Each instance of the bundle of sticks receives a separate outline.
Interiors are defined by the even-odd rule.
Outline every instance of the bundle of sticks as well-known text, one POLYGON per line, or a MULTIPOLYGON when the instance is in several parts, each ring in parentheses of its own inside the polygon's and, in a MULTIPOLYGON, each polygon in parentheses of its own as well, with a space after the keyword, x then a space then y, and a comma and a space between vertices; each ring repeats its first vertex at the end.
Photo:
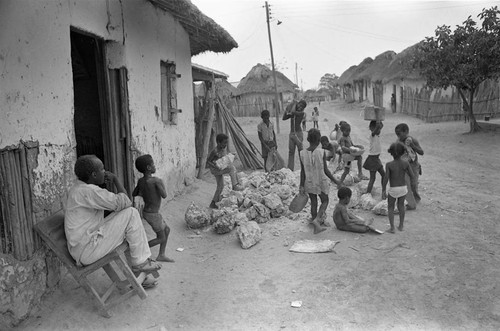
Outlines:
POLYGON ((235 149, 242 164, 245 169, 262 169, 263 165, 261 152, 259 150, 247 137, 239 124, 225 106, 219 95, 216 96, 220 107, 218 106, 219 116, 225 123, 234 144, 235 149))

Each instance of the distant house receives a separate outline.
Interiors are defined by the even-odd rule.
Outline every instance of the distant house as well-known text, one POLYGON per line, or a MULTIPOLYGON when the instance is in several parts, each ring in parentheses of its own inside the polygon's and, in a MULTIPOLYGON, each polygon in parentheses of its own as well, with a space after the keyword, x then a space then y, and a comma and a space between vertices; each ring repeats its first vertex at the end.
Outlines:
MULTIPOLYGON (((387 51, 379 55, 373 60, 368 58, 358 65, 352 66, 343 73, 339 79, 339 83, 343 92, 341 97, 347 102, 367 102, 391 110, 391 96, 394 94, 396 103, 393 111, 410 114, 429 122, 463 119, 464 113, 462 107, 462 101, 455 87, 451 86, 446 89, 439 88, 435 89, 427 87, 426 79, 420 75, 417 71, 409 69, 407 63, 414 56, 418 43, 397 54, 392 51, 387 51)), ((474 112, 477 116, 493 116, 500 112, 499 107, 500 102, 498 82, 491 80, 483 83, 477 90, 475 95, 474 112)))
MULTIPOLYGON (((256 64, 250 71, 238 84, 238 90, 236 96, 237 110, 235 116, 260 116, 260 112, 265 109, 269 110, 274 117, 276 107, 275 102, 275 97, 274 80, 272 70, 261 64, 256 64)), ((295 84, 284 75, 276 70, 277 89, 279 97, 279 101, 282 105, 292 100, 298 88, 295 84)))
POLYGON ((386 69, 396 56, 396 53, 392 51, 387 51, 381 54, 380 54, 362 71, 352 76, 353 81, 359 83, 355 86, 364 86, 364 93, 360 99, 362 101, 366 101, 377 106, 384 107, 384 101, 390 101, 390 94, 388 99, 384 92, 384 85, 382 81, 386 69))
POLYGON ((78 155, 95 154, 102 159, 106 168, 121 177, 130 194, 138 176, 133 164, 137 156, 147 153, 152 155, 157 166, 157 175, 165 181, 171 197, 183 187, 185 178, 194 177, 196 165, 191 56, 207 51, 228 52, 238 45, 228 33, 187 0, 138 0, 132 1, 110 0, 105 1, 83 0, 75 1, 53 0, 22 1, 2 0, 0 15, 0 80, 0 264, 5 272, 0 272, 0 329, 9 329, 28 315, 48 287, 54 287, 59 281, 59 263, 44 250, 32 227, 39 220, 63 207, 66 191, 74 179, 73 166, 78 155))

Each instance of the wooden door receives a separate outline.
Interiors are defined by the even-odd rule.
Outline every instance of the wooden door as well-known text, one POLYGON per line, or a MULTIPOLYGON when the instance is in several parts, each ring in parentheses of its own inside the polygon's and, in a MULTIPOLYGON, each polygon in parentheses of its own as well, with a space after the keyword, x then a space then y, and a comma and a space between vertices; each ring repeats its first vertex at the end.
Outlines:
POLYGON ((108 153, 111 170, 122 180, 125 188, 130 197, 134 187, 133 174, 133 163, 131 149, 131 132, 130 117, 128 99, 127 72, 126 68, 109 69, 108 73, 109 109, 107 125, 107 133, 110 143, 108 153))

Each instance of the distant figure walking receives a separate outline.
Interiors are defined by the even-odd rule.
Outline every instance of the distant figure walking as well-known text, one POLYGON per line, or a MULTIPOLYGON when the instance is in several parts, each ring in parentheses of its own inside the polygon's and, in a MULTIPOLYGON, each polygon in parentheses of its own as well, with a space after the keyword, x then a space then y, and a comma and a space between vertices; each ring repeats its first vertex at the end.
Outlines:
POLYGON ((319 129, 318 121, 319 119, 319 112, 318 107, 314 107, 312 114, 313 126, 313 128, 318 129, 319 129))

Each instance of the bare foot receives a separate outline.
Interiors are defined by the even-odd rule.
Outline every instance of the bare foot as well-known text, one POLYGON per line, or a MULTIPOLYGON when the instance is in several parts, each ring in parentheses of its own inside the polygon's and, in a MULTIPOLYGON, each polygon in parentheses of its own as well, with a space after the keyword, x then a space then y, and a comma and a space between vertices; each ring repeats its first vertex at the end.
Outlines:
POLYGON ((398 228, 399 231, 403 231, 403 225, 399 225, 398 228))
POLYGON ((158 261, 165 262, 171 262, 171 263, 175 262, 174 260, 169 258, 164 255, 157 255, 159 256, 155 259, 158 261))
POLYGON ((395 233, 395 229, 396 228, 392 227, 387 230, 385 231, 393 234, 395 233))

